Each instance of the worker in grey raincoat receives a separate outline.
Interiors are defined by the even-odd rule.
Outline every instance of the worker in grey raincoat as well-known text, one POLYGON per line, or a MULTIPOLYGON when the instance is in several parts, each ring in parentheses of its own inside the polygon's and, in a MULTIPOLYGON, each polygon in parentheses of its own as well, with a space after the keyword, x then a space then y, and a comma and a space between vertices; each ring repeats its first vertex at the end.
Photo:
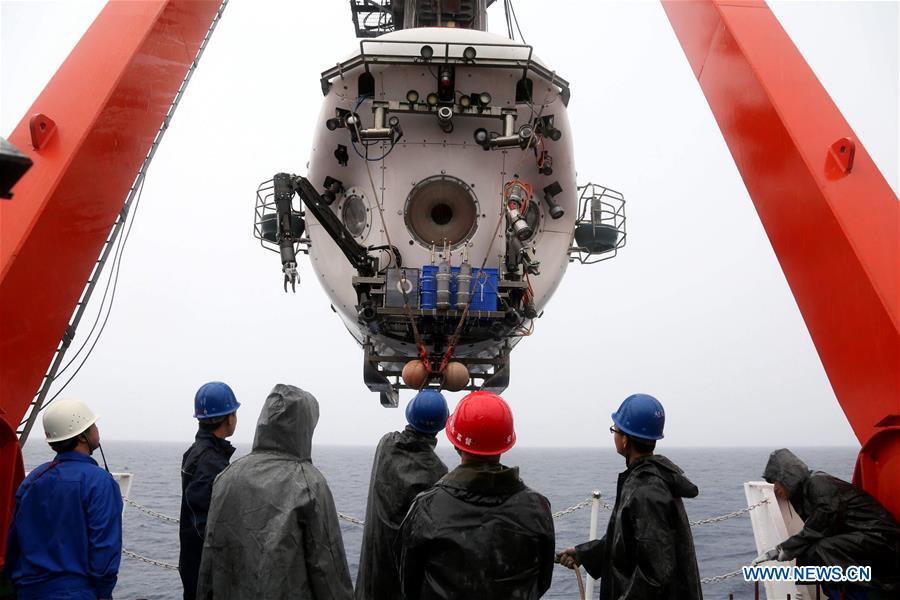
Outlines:
POLYGON ((320 411, 313 395, 293 386, 279 384, 275 386, 265 402, 258 420, 252 452, 232 464, 218 476, 214 484, 201 563, 197 597, 206 600, 296 599, 313 600, 350 600, 353 594, 342 538, 332 495, 325 479, 311 461, 311 442, 320 411))
POLYGON ((356 600, 394 600, 400 597, 399 575, 394 558, 393 549, 400 525, 415 497, 420 493, 429 489, 448 472, 446 465, 435 455, 436 434, 444 428, 449 413, 446 401, 439 391, 427 389, 419 392, 408 404, 406 410, 407 427, 402 432, 391 432, 382 437, 377 448, 372 468, 359 567, 355 590, 356 600))
POLYGON ((682 499, 697 497, 698 489, 683 473, 681 469, 664 456, 652 454, 657 440, 662 438, 665 418, 663 407, 656 398, 645 394, 635 394, 627 398, 612 417, 614 424, 611 428, 618 453, 626 458, 627 469, 618 476, 615 505, 604 537, 566 550, 560 554, 559 562, 570 568, 582 564, 593 578, 600 578, 600 600, 694 600, 703 598, 692 535, 682 499))
MULTIPOLYGON (((763 475, 766 481, 775 485, 776 497, 789 501, 791 506, 804 521, 803 529, 783 542, 778 547, 759 556, 757 562, 776 560, 786 561, 796 559, 799 566, 872 566, 872 580, 864 587, 885 591, 900 592, 900 526, 888 511, 873 497, 851 484, 823 472, 811 471, 804 462, 786 448, 771 453, 763 475)), ((833 590, 833 597, 840 597, 840 590, 833 590)))

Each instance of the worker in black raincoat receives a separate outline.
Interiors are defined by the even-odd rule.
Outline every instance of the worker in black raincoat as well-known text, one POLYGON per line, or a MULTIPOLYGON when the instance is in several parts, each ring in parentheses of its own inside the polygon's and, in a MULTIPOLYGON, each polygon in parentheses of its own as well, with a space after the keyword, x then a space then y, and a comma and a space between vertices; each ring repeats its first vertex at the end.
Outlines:
MULTIPOLYGON (((810 471, 806 464, 788 449, 780 449, 770 455, 763 477, 768 482, 774 484, 776 497, 790 502, 791 506, 804 521, 803 529, 757 559, 786 561, 796 559, 799 566, 872 566, 872 580, 859 586, 867 588, 900 594, 900 526, 890 513, 874 498, 854 485, 820 471, 810 471)), ((825 590, 836 598, 840 596, 840 589, 830 590, 830 585, 822 585, 825 590)))
POLYGON ((617 451, 626 458, 627 468, 618 478, 615 506, 604 537, 566 550, 560 556, 560 563, 570 568, 582 564, 592 577, 600 579, 600 600, 690 600, 702 598, 701 588, 692 535, 682 499, 697 497, 698 488, 685 477, 681 469, 664 456, 653 454, 656 440, 662 439, 665 416, 663 408, 657 399, 645 394, 635 394, 627 398, 612 418, 615 424, 610 429, 614 436, 617 451))
POLYGON ((435 454, 436 434, 444 428, 448 415, 447 402, 439 391, 427 389, 419 392, 408 404, 406 410, 407 427, 402 432, 392 432, 383 436, 377 447, 371 476, 358 574, 356 579, 355 596, 357 600, 396 600, 400 594, 400 582, 393 551, 400 525, 416 495, 431 488, 449 469, 435 454))
POLYGON ((320 411, 313 395, 293 386, 279 384, 275 386, 265 402, 258 421, 252 451, 223 471, 215 481, 207 525, 198 586, 198 598, 205 600, 277 600, 291 598, 310 600, 351 600, 353 593, 341 533, 331 492, 323 476, 311 461, 311 444, 320 411))
POLYGON ((462 464, 442 478, 431 490, 421 493, 415 500, 401 526, 397 551, 403 600, 533 600, 541 597, 551 585, 555 542, 553 522, 548 499, 526 486, 519 477, 518 469, 499 464, 500 455, 510 449, 515 442, 512 414, 507 404, 492 392, 478 391, 463 398, 447 423, 446 434, 460 454, 462 464))
POLYGON ((225 383, 214 381, 205 384, 196 392, 194 418, 198 419, 198 428, 194 443, 184 454, 181 468, 182 486, 182 496, 179 526, 180 551, 179 556, 179 571, 183 586, 183 600, 192 600, 196 598, 197 584, 208 513, 215 477, 226 468, 235 449, 226 439, 234 433, 237 422, 236 412, 240 405, 230 387, 225 383))

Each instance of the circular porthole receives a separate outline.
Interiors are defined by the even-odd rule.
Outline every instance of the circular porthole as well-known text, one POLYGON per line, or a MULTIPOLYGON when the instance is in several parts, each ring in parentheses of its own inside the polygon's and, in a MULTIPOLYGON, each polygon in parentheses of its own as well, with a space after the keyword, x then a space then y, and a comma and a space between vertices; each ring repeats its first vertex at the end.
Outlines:
POLYGON ((451 176, 441 175, 425 179, 414 186, 407 198, 404 210, 406 225, 413 238, 426 247, 449 245, 455 247, 469 240, 477 229, 478 209, 477 200, 470 187, 461 180, 451 176))
POLYGON ((347 229, 354 237, 358 238, 362 237, 368 227, 369 212, 365 202, 361 196, 356 194, 348 194, 343 201, 340 212, 342 222, 347 229))

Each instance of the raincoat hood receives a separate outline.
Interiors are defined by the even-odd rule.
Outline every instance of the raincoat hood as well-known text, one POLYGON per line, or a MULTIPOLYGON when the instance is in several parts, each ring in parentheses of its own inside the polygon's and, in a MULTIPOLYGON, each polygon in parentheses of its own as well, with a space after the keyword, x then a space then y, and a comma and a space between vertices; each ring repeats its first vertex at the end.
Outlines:
POLYGON ((397 437, 395 443, 396 447, 403 450, 416 451, 420 451, 435 448, 437 443, 436 434, 423 433, 418 431, 408 424, 397 437))
POLYGON ((806 464, 788 449, 780 449, 771 453, 763 474, 764 480, 770 483, 780 482, 786 487, 791 498, 802 488, 802 484, 810 477, 810 470, 806 464))
POLYGON ((266 400, 259 416, 252 452, 231 464, 214 481, 199 571, 197 598, 204 600, 286 600, 300 598, 311 600, 350 600, 354 595, 333 497, 324 477, 311 461, 311 440, 318 417, 318 405, 313 396, 294 386, 276 385, 266 400))
POLYGON ((681 468, 676 465, 670 460, 664 456, 660 455, 652 455, 638 459, 633 463, 631 468, 635 470, 642 469, 654 469, 656 473, 665 483, 674 497, 679 498, 695 498, 699 493, 697 486, 687 478, 681 468))
POLYGON ((319 417, 319 409, 318 402, 312 394, 294 386, 282 384, 277 384, 270 393, 265 402, 258 420, 253 445, 253 451, 268 451, 285 453, 303 460, 310 460, 313 433, 319 417))

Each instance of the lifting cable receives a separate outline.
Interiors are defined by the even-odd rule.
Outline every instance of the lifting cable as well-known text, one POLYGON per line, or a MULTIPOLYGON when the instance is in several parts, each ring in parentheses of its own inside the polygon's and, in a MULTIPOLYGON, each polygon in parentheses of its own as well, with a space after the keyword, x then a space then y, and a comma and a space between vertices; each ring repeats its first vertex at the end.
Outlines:
MULTIPOLYGON (((581 573, 579 565, 575 563, 572 568, 576 576, 579 593, 580 600, 586 600, 585 589, 584 584, 583 577, 581 573)), ((562 553, 555 553, 554 560, 554 564, 560 564, 560 557, 562 553)))
POLYGON ((580 569, 578 565, 575 565, 574 570, 576 577, 579 590, 580 600, 586 600, 585 590, 583 578, 580 569))

